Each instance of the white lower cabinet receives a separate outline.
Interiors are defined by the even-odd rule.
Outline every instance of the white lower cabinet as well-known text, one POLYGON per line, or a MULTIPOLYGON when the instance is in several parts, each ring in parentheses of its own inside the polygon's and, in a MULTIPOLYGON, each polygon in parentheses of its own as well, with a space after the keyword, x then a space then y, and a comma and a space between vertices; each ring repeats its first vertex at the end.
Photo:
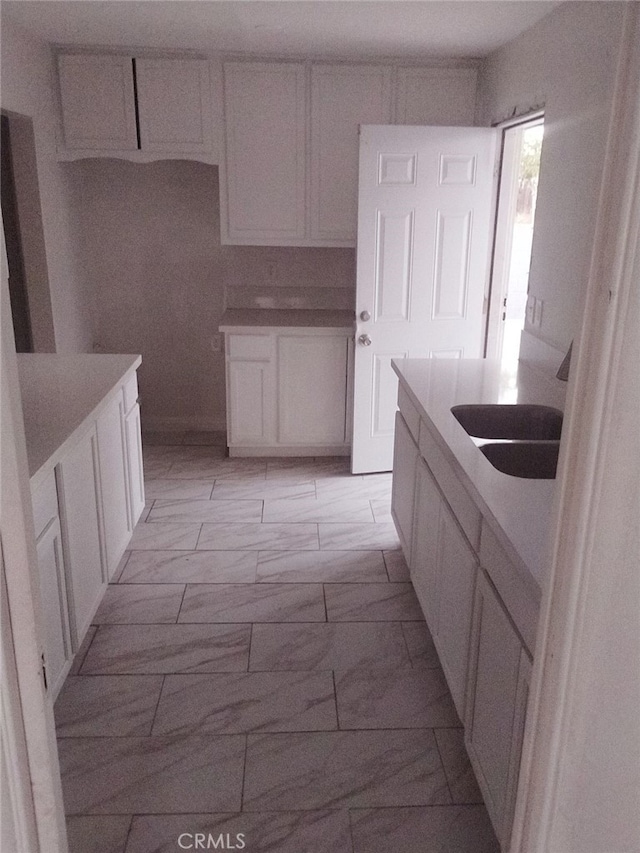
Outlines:
POLYGON ((140 517, 145 507, 145 493, 141 435, 140 405, 136 402, 131 410, 126 414, 124 422, 125 432, 127 470, 130 518, 130 527, 132 532, 140 517))
POLYGON ((477 559, 439 490, 424 460, 419 459, 417 469, 415 495, 414 533, 411 566, 411 577, 437 649, 458 714, 464 719, 469 647, 477 566, 477 559))
POLYGON ((408 565, 412 566, 412 550, 414 514, 414 490, 416 479, 416 468, 419 454, 417 445, 401 413, 397 411, 395 419, 395 436, 392 483, 392 514, 405 556, 408 565))
POLYGON ((455 520, 443 502, 440 513, 439 536, 438 608, 438 629, 434 641, 439 652, 442 665, 459 715, 464 720, 466 690, 474 592, 478 566, 475 554, 468 545, 455 520))
POLYGON ((532 663, 528 650, 535 641, 537 606, 532 598, 525 596, 526 587, 514 583, 518 573, 454 470, 401 386, 396 421, 392 497, 392 514, 410 570, 411 579, 435 645, 457 711, 465 727, 465 744, 503 852, 508 850, 514 813, 532 663))
POLYGON ((69 669, 72 657, 67 606, 62 544, 59 518, 55 516, 50 522, 37 540, 37 553, 42 607, 44 619, 46 658, 46 670, 47 686, 55 698, 69 669))
POLYGON ((108 581, 112 576, 129 542, 134 527, 144 507, 144 488, 139 410, 136 378, 134 374, 102 408, 95 419, 81 428, 77 439, 71 435, 68 448, 47 475, 31 488, 44 628, 45 660, 48 688, 55 699, 101 600, 108 581))
POLYGON ((287 445, 344 445, 346 441, 346 387, 348 339, 344 336, 334 337, 302 335, 279 336, 277 348, 278 370, 278 442, 287 445))
POLYGON ((438 566, 439 562, 438 533, 440 513, 442 498, 431 473, 423 459, 418 458, 415 481, 415 529, 413 539, 413 551, 410 565, 411 579, 426 619, 432 633, 436 632, 438 616, 438 566))
POLYGON ((99 485, 99 467, 96 429, 95 425, 67 454, 56 468, 56 474, 65 560, 65 564, 71 633, 74 653, 79 646, 103 595, 107 580, 104 553, 99 485))
POLYGON ((532 662, 510 618, 485 574, 480 571, 476 593, 472 646, 473 650, 469 683, 469 704, 465 727, 465 737, 467 749, 495 829, 503 849, 508 849, 514 811, 532 662))
POLYGON ((271 362, 253 361, 230 361, 228 368, 228 440, 230 448, 242 445, 263 446, 273 444, 275 440, 273 400, 274 396, 273 370, 271 362))
POLYGON ((228 333, 226 342, 227 380, 227 439, 231 456, 348 454, 348 390, 351 348, 349 332, 327 333, 323 328, 320 333, 309 331, 261 331, 254 334, 228 333))
POLYGON ((123 394, 119 394, 100 415, 97 422, 97 432, 100 466, 100 474, 106 567, 108 580, 112 577, 129 540, 132 532, 127 465, 127 452, 125 431, 123 394))

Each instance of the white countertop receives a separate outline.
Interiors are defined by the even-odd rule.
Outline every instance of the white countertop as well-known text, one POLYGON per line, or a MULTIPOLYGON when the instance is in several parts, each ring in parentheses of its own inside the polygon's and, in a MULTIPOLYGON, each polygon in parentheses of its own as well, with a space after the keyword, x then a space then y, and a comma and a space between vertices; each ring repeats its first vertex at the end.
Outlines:
POLYGON ((296 328, 312 329, 316 328, 346 330, 351 331, 355 329, 355 317, 354 312, 349 310, 273 309, 229 309, 224 313, 220 323, 219 330, 223 332, 232 332, 239 333, 259 327, 274 329, 279 328, 285 329, 296 328))
POLYGON ((406 391, 492 530, 514 561, 529 571, 539 590, 548 562, 548 541, 556 480, 525 479, 503 474, 492 466, 450 411, 454 405, 480 403, 539 403, 563 410, 567 384, 522 363, 510 373, 504 372, 498 362, 487 360, 470 360, 409 359, 392 361, 393 367, 406 391))
POLYGON ((68 355, 46 354, 20 354, 17 358, 24 419, 29 470, 32 487, 58 462, 64 453, 72 436, 95 416, 128 375, 133 373, 141 363, 141 355, 80 354, 68 355))

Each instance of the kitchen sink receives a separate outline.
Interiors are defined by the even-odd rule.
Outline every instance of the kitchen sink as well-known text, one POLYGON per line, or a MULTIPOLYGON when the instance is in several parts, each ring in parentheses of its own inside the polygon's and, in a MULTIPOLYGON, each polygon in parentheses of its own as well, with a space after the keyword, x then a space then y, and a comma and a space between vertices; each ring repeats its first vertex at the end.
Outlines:
POLYGON ((534 404, 470 404, 454 406, 450 411, 469 435, 476 438, 530 441, 560 440, 563 418, 561 411, 552 407, 534 404))
POLYGON ((517 442, 494 442, 482 445, 479 449, 496 469, 503 473, 522 478, 549 479, 555 478, 557 466, 559 449, 559 441, 521 441, 517 442))

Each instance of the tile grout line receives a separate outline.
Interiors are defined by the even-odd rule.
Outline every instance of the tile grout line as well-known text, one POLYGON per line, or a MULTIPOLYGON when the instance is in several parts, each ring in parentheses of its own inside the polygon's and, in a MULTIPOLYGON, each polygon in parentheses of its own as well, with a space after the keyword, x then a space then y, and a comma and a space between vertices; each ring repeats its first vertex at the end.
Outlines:
POLYGON ((388 581, 389 582, 391 582, 391 579, 385 555, 385 552, 382 548, 380 552, 381 553, 384 565, 385 565, 385 571, 387 575, 388 581))
POLYGON ((252 621, 249 636, 249 643, 247 659, 247 665, 246 672, 248 673, 252 671, 250 667, 251 661, 251 654, 253 638, 253 630, 254 624, 252 621))
POLYGON ((246 773, 248 753, 248 737, 249 735, 245 733, 244 738, 244 756, 242 774, 242 779, 240 795, 240 804, 239 813, 242 813, 244 810, 244 799, 245 793, 246 773))
POLYGON ((127 846, 128 846, 133 826, 133 822, 134 814, 131 814, 128 828, 127 833, 123 847, 121 853, 126 853, 127 846))
POLYGON ((349 835, 351 846, 351 853, 355 852, 354 834, 354 830, 352 817, 352 813, 353 809, 351 808, 347 808, 347 817, 349 828, 349 835))
POLYGON ((446 766, 442 756, 442 752, 438 743, 438 740, 436 736, 435 729, 437 727, 433 727, 432 729, 434 741, 442 770, 444 776, 451 801, 451 805, 455 805, 454 799, 449 779, 449 775, 447 772, 446 766))
MULTIPOLYGON (((96 628, 84 654, 81 661, 78 666, 76 672, 77 675, 80 675, 85 662, 92 645, 100 629, 100 625, 90 626, 96 628)), ((68 674, 65 678, 65 682, 68 676, 68 674)))
POLYGON ((122 576, 123 575, 132 553, 130 549, 126 549, 125 553, 126 555, 126 560, 124 553, 120 563, 124 558, 124 563, 121 568, 119 573, 115 576, 108 582, 108 586, 111 585, 115 585, 119 584, 122 576))
POLYGON ((185 582, 181 601, 176 616, 175 623, 170 624, 180 624, 180 617, 184 603, 185 598, 188 584, 185 582))
POLYGON ((336 714, 336 719, 337 731, 341 731, 343 730, 341 726, 339 710, 338 705, 337 688, 336 677, 336 673, 335 668, 331 670, 333 684, 334 698, 336 714))
POLYGON ((414 669, 416 668, 414 662, 406 635, 406 633, 404 630, 404 623, 400 621, 400 628, 408 657, 411 668, 414 669))
POLYGON ((165 672, 162 676, 162 681, 160 689, 154 711, 153 716, 152 714, 151 724, 148 737, 154 736, 153 730, 155 726, 158 710, 165 689, 165 685, 167 677, 165 672))

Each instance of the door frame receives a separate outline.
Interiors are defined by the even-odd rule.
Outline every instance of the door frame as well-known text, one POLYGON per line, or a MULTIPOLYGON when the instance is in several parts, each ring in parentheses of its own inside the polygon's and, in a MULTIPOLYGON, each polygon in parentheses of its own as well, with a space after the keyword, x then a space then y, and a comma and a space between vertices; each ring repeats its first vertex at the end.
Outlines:
POLYGON ((637 521, 637 497, 640 484, 636 410, 640 403, 640 384, 637 371, 640 351, 640 94, 640 3, 629 3, 625 12, 584 314, 571 370, 554 508, 554 537, 550 569, 543 593, 510 853, 599 853, 603 850, 635 851, 640 829, 637 747, 640 741, 638 658, 640 627, 636 605, 638 588, 637 555, 640 542, 637 521), (626 600, 633 614, 623 623, 626 600), (610 690, 614 673, 618 692, 610 690))
POLYGON ((1 460, 0 471, 0 531, 2 547, 3 583, 10 630, 7 636, 3 625, 3 658, 16 661, 13 706, 21 714, 21 720, 8 720, 10 737, 17 749, 21 740, 26 748, 18 762, 9 765, 9 783, 19 830, 31 837, 37 835, 37 846, 32 853, 68 853, 67 841, 52 701, 46 690, 43 675, 44 621, 40 606, 36 545, 24 429, 8 287, 8 273, 3 231, 0 227, 0 294, 1 350, 0 373, 1 460))
POLYGON ((494 127, 501 132, 499 164, 494 216, 495 226, 489 282, 485 336, 485 358, 499 358, 502 345, 502 326, 499 319, 507 291, 512 250, 511 244, 507 242, 507 237, 512 237, 512 230, 505 227, 515 218, 514 203, 514 188, 517 181, 517 169, 513 168, 515 159, 507 132, 512 129, 544 122, 544 110, 536 110, 528 114, 499 123, 494 127), (507 165, 507 157, 512 161, 507 165))

